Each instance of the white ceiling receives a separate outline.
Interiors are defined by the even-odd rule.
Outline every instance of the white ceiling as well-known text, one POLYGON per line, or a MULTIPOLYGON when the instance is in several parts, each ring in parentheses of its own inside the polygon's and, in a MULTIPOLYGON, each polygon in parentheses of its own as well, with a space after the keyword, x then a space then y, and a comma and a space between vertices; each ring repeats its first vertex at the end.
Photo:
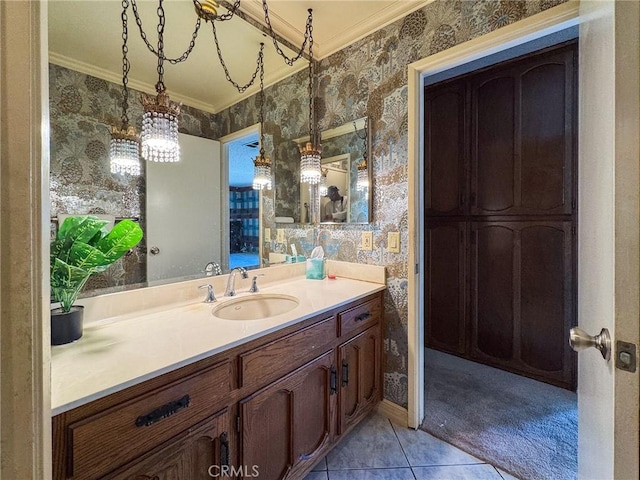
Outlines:
MULTIPOLYGON (((49 5, 49 48, 50 62, 118 83, 122 83, 122 39, 121 2, 117 0, 50 0, 49 5)), ((433 0, 353 0, 349 1, 327 0, 269 0, 268 5, 271 22, 277 33, 296 45, 300 45, 303 38, 308 8, 313 8, 314 58, 323 58, 379 28, 423 6, 433 0)), ((258 91, 258 81, 242 95, 227 81, 217 56, 210 23, 203 22, 195 45, 190 57, 183 63, 173 65, 165 62, 165 83, 172 99, 209 112, 217 112, 258 91)), ((270 38, 238 16, 229 21, 216 23, 222 53, 233 80, 242 85, 247 83, 255 69, 259 43, 265 41, 265 85, 270 85, 308 66, 305 60, 298 61, 293 67, 287 66, 277 53, 270 38)), ((166 56, 170 58, 180 56, 189 44, 196 20, 192 0, 164 0, 166 19, 164 39, 166 56)), ((130 84, 132 88, 152 93, 157 80, 156 59, 142 41, 131 7, 128 11, 130 84)), ((138 8, 144 29, 151 44, 157 45, 157 0, 137 0, 138 8)), ((261 0, 243 0, 240 8, 247 14, 264 25, 264 15, 261 0)), ((285 52, 291 56, 294 52, 285 48, 285 52)))

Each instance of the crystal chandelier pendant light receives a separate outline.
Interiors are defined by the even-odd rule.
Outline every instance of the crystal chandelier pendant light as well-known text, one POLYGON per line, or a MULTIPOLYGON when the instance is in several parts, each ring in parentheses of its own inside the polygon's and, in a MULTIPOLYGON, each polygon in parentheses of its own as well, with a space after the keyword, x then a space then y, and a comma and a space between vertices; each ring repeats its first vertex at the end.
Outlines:
POLYGON ((319 184, 321 179, 321 147, 316 147, 310 142, 307 143, 299 148, 301 156, 300 171, 300 176, 301 182, 312 184, 312 185, 319 184))
POLYGON ((122 48, 123 58, 123 63, 122 67, 123 75, 123 89, 121 127, 111 126, 110 155, 110 169, 112 173, 117 174, 140 175, 141 171, 140 162, 140 141, 136 130, 134 126, 129 125, 128 110, 128 74, 130 66, 127 56, 128 49, 127 44, 128 37, 127 18, 127 11, 129 4, 128 0, 122 0, 123 9, 122 16, 123 34, 122 32, 123 44, 122 48))
POLYGON ((260 103, 259 115, 260 129, 260 150, 259 154, 254 161, 254 169, 253 190, 271 189, 272 185, 271 176, 271 162, 270 158, 265 156, 264 141, 264 106, 265 102, 264 93, 264 65, 263 50, 264 44, 261 42, 258 60, 258 66, 260 73, 260 91, 259 95, 260 103))
POLYGON ((139 149, 140 145, 138 136, 135 127, 131 126, 124 126, 121 128, 111 126, 110 156, 110 165, 111 173, 118 174, 126 174, 134 176, 140 175, 141 169, 139 157, 140 153, 139 149))
POLYGON ((164 46, 163 39, 165 20, 163 5, 163 0, 159 0, 158 15, 159 19, 158 32, 158 46, 157 53, 158 63, 157 67, 158 77, 156 88, 157 96, 142 94, 143 116, 141 137, 142 141, 142 155, 147 161, 160 162, 177 162, 180 158, 180 150, 178 140, 178 120, 181 107, 181 103, 171 101, 165 87, 163 79, 164 69, 163 65, 164 59, 164 46))
MULTIPOLYGON (((320 183, 322 174, 321 169, 321 154, 322 148, 315 133, 314 126, 315 121, 314 96, 314 79, 313 44, 312 29, 309 30, 309 65, 308 69, 309 87, 309 135, 310 141, 303 146, 298 147, 301 155, 300 170, 300 181, 312 185, 316 185, 320 183)), ((309 9, 310 17, 313 10, 309 9)))
POLYGON ((271 170, 271 161, 269 157, 265 157, 263 151, 259 154, 254 161, 254 170, 253 189, 255 190, 272 189, 271 170))
POLYGON ((368 174, 367 163, 366 159, 364 159, 358 163, 357 168, 357 178, 356 187, 357 191, 364 191, 368 189, 369 185, 369 179, 368 174))
POLYGON ((147 161, 162 162, 176 162, 180 160, 180 150, 178 140, 178 120, 181 104, 171 101, 166 91, 162 90, 154 97, 142 93, 143 114, 142 127, 142 155, 147 161))
POLYGON ((319 194, 322 198, 328 194, 328 188, 327 179, 328 169, 321 169, 321 177, 319 187, 319 194))

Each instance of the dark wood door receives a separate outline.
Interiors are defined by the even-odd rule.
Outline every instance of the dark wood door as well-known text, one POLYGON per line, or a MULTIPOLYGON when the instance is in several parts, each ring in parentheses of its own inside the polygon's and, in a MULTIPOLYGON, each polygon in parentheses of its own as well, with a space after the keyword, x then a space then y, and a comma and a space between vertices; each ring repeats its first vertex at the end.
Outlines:
POLYGON ((575 240, 572 234, 576 222, 577 44, 573 42, 522 57, 425 88, 425 344, 429 347, 526 375, 575 390, 575 359, 567 344, 568 328, 575 322, 575 240))
POLYGON ((174 438, 168 445, 146 455, 141 459, 103 478, 122 480, 178 480, 182 479, 199 480, 206 480, 216 476, 224 477, 223 473, 228 473, 231 441, 229 435, 230 419, 227 409, 213 416, 174 438))
POLYGON ((339 405, 339 434, 341 435, 347 432, 365 415, 370 411, 370 407, 381 399, 381 339, 380 326, 376 325, 359 334, 339 347, 340 368, 339 379, 340 390, 339 405))
POLYGON ((425 180, 425 214, 430 216, 464 215, 467 195, 467 175, 466 166, 468 154, 466 94, 467 90, 466 82, 454 81, 425 88, 424 148, 425 180))
POLYGON ((495 67, 471 78, 471 215, 569 214, 573 213, 573 169, 575 153, 575 110, 577 65, 575 48, 570 46, 510 63, 503 67, 495 67))
POLYGON ((471 317, 472 329, 470 354, 471 358, 567 388, 574 388, 571 351, 567 341, 569 329, 575 323, 573 271, 573 238, 571 221, 521 221, 517 222, 472 222, 471 227, 471 291, 471 317))
POLYGON ((334 435, 336 394, 331 389, 331 378, 334 365, 334 354, 331 350, 283 378, 266 387, 240 402, 241 426, 241 465, 258 467, 260 479, 275 480, 298 476, 301 470, 309 468, 327 452, 334 435))
POLYGON ((466 269, 467 221, 447 221, 438 219, 428 221, 426 226, 425 245, 426 250, 425 295, 424 299, 426 346, 447 352, 461 355, 466 353, 466 331, 467 327, 466 312, 466 269))

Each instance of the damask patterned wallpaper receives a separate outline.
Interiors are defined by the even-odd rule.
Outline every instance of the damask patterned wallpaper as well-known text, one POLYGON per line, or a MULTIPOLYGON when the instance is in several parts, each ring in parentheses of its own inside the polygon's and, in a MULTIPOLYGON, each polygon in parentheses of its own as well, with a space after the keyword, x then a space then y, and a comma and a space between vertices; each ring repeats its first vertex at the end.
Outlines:
MULTIPOLYGON (((319 92, 316 102, 320 128, 324 130, 367 115, 372 133, 371 158, 373 181, 370 192, 373 196, 372 224, 366 225, 292 225, 286 229, 287 244, 293 243, 307 256, 316 244, 323 245, 327 258, 386 266, 388 291, 385 295, 385 398, 402 406, 407 406, 408 236, 408 187, 407 182, 408 148, 407 65, 413 62, 555 6, 565 0, 438 0, 319 62, 319 92), (401 253, 389 253, 386 244, 387 234, 392 231, 401 232, 401 253), (365 229, 374 232, 374 251, 359 251, 360 236, 365 229)), ((143 223, 144 185, 141 181, 120 179, 110 174, 108 164, 108 125, 118 123, 120 86, 51 65, 52 214, 93 212, 140 216, 143 223), (62 205, 74 205, 72 210, 62 205)), ((304 70, 266 89, 265 151, 275 162, 276 190, 263 193, 263 226, 274 228, 275 214, 300 218, 297 155, 294 143, 283 140, 305 136, 308 131, 307 78, 304 70)), ((253 96, 213 116, 185 106, 180 131, 215 139, 258 122, 257 96, 253 96)), ((120 284, 125 282, 123 268, 112 274, 115 278, 104 280, 105 284, 120 284)), ((131 118, 141 118, 140 104, 136 101, 131 110, 131 118)), ((264 244, 266 252, 285 248, 271 241, 264 244)), ((140 258, 124 260, 141 265, 140 258)))
MULTIPOLYGON (((323 245, 327 258, 386 266, 388 291, 385 295, 385 398, 402 406, 407 407, 408 235, 408 116, 407 65, 423 58, 485 34, 561 3, 566 0, 437 0, 425 7, 377 31, 320 62, 318 110, 320 128, 324 130, 367 115, 372 129, 373 207, 373 222, 369 225, 321 225, 317 230, 307 225, 295 226, 286 229, 287 243, 296 243, 298 250, 308 254, 315 243, 323 245), (401 235, 401 253, 391 253, 387 251, 386 239, 389 231, 399 231, 401 235), (374 251, 358 250, 362 230, 372 230, 374 234, 374 251)), ((303 135, 308 121, 305 80, 298 74, 267 89, 266 130, 271 137, 270 149, 282 138, 295 138, 303 135)), ((256 98, 250 98, 217 115, 224 135, 257 122, 256 98)), ((287 167, 287 176, 277 171, 278 195, 284 194, 279 190, 296 191, 296 174, 293 167, 287 167)), ((264 225, 273 227, 273 197, 266 196, 264 225)), ((269 242, 266 248, 282 248, 269 242)), ((284 158, 275 152, 275 159, 284 158)))

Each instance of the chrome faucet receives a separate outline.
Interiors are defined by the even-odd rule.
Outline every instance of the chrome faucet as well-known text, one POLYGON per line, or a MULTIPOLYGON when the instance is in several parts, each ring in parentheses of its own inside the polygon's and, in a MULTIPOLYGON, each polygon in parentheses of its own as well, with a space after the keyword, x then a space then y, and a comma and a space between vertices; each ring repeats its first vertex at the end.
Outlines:
POLYGON ((204 303, 213 303, 217 301, 215 297, 214 291, 212 285, 210 284, 206 284, 198 287, 200 289, 204 288, 208 288, 207 296, 205 298, 204 303))
POLYGON ((244 279, 248 278, 248 274, 245 268, 241 267, 234 267, 230 272, 228 280, 227 287, 225 292, 225 296, 236 296, 235 287, 235 276, 238 271, 244 279))
POLYGON ((222 271, 220 266, 217 262, 213 262, 213 261, 206 264, 204 272, 205 272, 206 276, 217 276, 222 274, 222 271))
POLYGON ((263 274, 260 274, 253 276, 251 286, 249 290, 250 293, 257 293, 259 290, 257 283, 258 277, 261 277, 265 275, 263 274))

